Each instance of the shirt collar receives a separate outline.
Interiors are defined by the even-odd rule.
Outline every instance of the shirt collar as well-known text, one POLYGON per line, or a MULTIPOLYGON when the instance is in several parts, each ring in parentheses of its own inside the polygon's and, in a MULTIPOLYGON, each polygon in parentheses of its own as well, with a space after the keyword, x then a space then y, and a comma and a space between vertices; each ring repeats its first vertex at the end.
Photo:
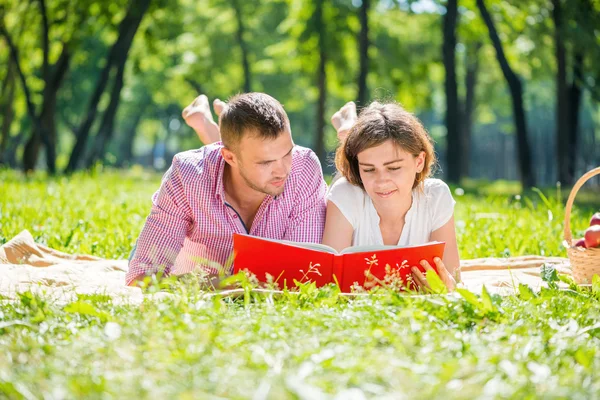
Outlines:
POLYGON ((223 181, 225 165, 226 163, 223 157, 221 151, 219 154, 217 166, 217 171, 215 197, 225 203, 224 181, 223 181))

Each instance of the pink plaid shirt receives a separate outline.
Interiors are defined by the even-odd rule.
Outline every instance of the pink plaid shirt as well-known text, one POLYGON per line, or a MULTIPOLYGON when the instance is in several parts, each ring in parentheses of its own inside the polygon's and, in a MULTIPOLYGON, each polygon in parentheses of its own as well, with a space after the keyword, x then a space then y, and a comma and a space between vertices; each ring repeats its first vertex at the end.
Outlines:
POLYGON ((135 252, 129 263, 129 270, 126 276, 126 283, 130 284, 137 276, 162 270, 164 275, 181 275, 199 267, 215 272, 224 266, 226 274, 232 271, 232 233, 243 233, 266 238, 304 242, 321 242, 324 227, 326 206, 326 185, 323 178, 320 162, 312 150, 295 145, 292 154, 292 166, 282 194, 275 197, 267 195, 258 210, 253 223, 247 230, 236 211, 225 201, 223 179, 225 162, 221 155, 222 143, 215 143, 198 149, 176 154, 171 166, 164 176, 160 187, 153 197, 151 211, 137 241, 135 252))

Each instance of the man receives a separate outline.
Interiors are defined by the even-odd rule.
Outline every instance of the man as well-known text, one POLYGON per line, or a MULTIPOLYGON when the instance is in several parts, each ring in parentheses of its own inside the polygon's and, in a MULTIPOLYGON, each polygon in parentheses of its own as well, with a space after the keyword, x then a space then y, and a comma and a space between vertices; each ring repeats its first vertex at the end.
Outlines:
POLYGON ((212 120, 206 96, 199 96, 184 112, 184 118, 205 143, 221 140, 198 149, 177 154, 154 196, 151 212, 139 237, 129 265, 125 283, 132 285, 150 275, 160 272, 165 276, 190 272, 198 266, 208 269, 208 273, 230 272, 233 243, 232 233, 241 233, 274 239, 319 243, 322 238, 326 205, 326 186, 319 161, 314 152, 309 149, 294 145, 288 118, 281 104, 270 96, 260 93, 246 93, 234 97, 226 104, 217 100, 214 107, 220 115, 218 127, 212 120))

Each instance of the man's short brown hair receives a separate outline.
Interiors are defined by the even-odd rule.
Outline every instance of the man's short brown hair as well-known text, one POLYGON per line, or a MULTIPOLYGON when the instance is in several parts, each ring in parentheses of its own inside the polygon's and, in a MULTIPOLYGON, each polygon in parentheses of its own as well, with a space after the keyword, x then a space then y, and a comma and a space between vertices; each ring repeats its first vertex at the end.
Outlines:
POLYGON ((251 92, 236 95, 229 99, 227 105, 220 116, 220 128, 222 141, 225 146, 229 148, 234 148, 240 141, 243 135, 250 133, 260 138, 269 139, 275 139, 283 132, 289 129, 289 120, 281 104, 275 98, 263 93, 251 92))

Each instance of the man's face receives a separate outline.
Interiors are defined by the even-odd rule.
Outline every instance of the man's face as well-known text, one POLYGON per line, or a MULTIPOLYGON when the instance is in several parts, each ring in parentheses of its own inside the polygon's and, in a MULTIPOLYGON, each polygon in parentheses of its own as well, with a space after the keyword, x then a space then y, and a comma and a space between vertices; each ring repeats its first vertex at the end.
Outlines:
POLYGON ((274 139, 264 139, 251 134, 244 135, 236 147, 235 158, 239 173, 249 187, 259 192, 273 196, 277 196, 283 192, 285 184, 291 169, 292 161, 292 150, 294 146, 290 131, 286 130, 274 139))

